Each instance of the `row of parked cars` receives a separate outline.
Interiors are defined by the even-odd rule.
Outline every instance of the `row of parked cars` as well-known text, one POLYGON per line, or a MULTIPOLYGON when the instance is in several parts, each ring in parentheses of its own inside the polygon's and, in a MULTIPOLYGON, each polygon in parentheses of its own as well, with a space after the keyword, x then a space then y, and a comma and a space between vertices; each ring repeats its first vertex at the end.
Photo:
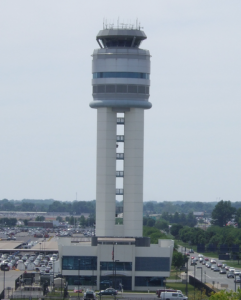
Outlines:
POLYGON ((18 269, 25 270, 23 269, 32 270, 38 270, 42 272, 49 273, 53 266, 53 262, 57 260, 58 260, 58 254, 46 255, 40 254, 37 256, 34 254, 30 255, 30 254, 21 255, 19 254, 15 255, 3 254, 0 258, 0 266, 6 266, 5 270, 18 269))

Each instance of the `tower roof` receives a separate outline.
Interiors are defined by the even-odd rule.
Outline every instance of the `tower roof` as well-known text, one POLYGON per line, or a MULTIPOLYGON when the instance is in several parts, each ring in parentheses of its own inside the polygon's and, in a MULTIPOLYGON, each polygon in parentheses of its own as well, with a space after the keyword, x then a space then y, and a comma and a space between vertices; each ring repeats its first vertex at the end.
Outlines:
POLYGON ((117 48, 121 47, 132 48, 139 48, 140 45, 142 41, 146 39, 147 37, 143 31, 137 28, 116 28, 112 27, 114 28, 106 28, 102 30, 100 30, 96 37, 96 39, 101 48, 117 48))
POLYGON ((117 28, 113 28, 109 29, 106 29, 100 30, 98 34, 97 35, 97 39, 107 38, 114 37, 118 38, 119 37, 127 37, 125 38, 135 37, 140 40, 145 40, 147 37, 144 32, 138 29, 129 29, 123 28, 125 29, 117 28))

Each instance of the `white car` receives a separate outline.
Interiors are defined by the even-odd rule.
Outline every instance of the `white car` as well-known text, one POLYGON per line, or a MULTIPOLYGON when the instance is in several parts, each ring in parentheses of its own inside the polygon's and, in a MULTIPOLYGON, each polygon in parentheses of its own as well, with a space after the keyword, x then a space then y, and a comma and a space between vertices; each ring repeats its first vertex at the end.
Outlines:
POLYGON ((234 273, 235 272, 235 268, 231 267, 229 268, 229 272, 233 272, 234 273))
POLYGON ((167 299, 172 300, 180 299, 181 300, 186 300, 189 298, 185 296, 181 293, 175 292, 162 292, 160 296, 160 299, 167 300, 167 299))

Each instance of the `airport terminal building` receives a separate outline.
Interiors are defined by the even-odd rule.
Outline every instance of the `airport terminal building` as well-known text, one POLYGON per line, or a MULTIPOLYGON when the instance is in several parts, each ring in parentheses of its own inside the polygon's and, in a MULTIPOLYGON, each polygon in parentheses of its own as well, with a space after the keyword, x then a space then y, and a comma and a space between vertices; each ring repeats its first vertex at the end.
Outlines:
POLYGON ((140 49, 140 45, 146 38, 145 33, 138 26, 126 26, 116 27, 105 25, 103 29, 98 34, 96 38, 99 48, 95 50, 92 56, 92 91, 93 100, 89 106, 97 111, 97 155, 96 178, 96 228, 95 235, 90 240, 63 238, 58 239, 60 270, 67 280, 69 285, 103 289, 111 286, 117 289, 121 287, 125 290, 154 290, 158 287, 164 286, 164 279, 170 275, 174 240, 159 240, 157 244, 150 244, 150 239, 143 236, 143 182, 144 150, 144 111, 153 107, 149 101, 150 91, 150 54, 148 50, 140 49))

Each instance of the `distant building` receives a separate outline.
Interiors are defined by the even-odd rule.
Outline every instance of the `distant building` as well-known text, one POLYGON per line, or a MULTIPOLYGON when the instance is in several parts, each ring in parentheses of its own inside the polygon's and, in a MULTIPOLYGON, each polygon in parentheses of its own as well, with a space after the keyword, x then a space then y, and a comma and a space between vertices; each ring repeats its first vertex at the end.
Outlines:
POLYGON ((41 221, 28 221, 28 226, 30 227, 34 227, 49 228, 53 228, 54 226, 53 227, 53 222, 41 221))
POLYGON ((193 215, 196 217, 203 217, 204 216, 204 212, 193 212, 193 215))

